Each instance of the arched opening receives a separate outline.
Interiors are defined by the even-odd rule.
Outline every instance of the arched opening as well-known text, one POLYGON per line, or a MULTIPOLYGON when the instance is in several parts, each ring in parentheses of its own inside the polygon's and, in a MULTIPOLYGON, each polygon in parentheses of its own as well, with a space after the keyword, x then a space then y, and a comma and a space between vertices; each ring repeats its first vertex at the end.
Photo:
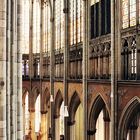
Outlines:
POLYGON ((63 101, 60 108, 60 119, 59 123, 60 127, 59 134, 60 132, 60 139, 63 139, 64 137, 64 101, 63 101))
POLYGON ((107 107, 104 101, 101 96, 98 96, 95 100, 92 106, 89 118, 89 127, 88 134, 89 140, 109 140, 110 130, 110 120, 109 113, 107 109, 107 107))
POLYGON ((122 140, 139 140, 140 132, 140 103, 139 98, 136 97, 130 101, 127 105, 124 112, 123 112, 119 126, 119 139, 122 140))
POLYGON ((68 136, 70 140, 83 140, 83 133, 84 135, 83 130, 83 108, 79 97, 77 93, 75 92, 72 97, 69 105, 69 116, 68 120, 69 128, 69 136, 68 136))
POLYGON ((95 139, 98 140, 104 140, 104 127, 103 114, 103 110, 102 110, 99 115, 96 123, 96 128, 95 139))
POLYGON ((55 140, 62 138, 64 138, 64 103, 62 95, 60 89, 57 93, 56 97, 55 98, 55 104, 54 111, 55 125, 55 140))
POLYGON ((38 135, 40 131, 41 118, 40 109, 40 94, 39 94, 36 100, 35 105, 35 131, 37 134, 38 135))

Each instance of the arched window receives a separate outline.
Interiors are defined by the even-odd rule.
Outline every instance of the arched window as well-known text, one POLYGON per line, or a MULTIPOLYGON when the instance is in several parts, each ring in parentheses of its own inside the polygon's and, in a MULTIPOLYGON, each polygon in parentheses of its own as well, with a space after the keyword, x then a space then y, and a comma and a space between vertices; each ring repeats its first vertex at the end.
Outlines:
POLYGON ((64 38, 65 24, 63 9, 64 9, 64 5, 63 1, 65 0, 56 0, 55 3, 55 49, 59 49, 64 47, 64 38))
POLYGON ((25 97, 25 115, 24 113, 25 120, 25 134, 28 134, 29 130, 29 110, 28 112, 29 108, 29 105, 28 98, 29 100, 28 96, 29 98, 28 91, 25 97))
POLYGON ((49 52, 50 50, 50 44, 51 46, 50 42, 51 44, 50 39, 51 32, 49 31, 51 31, 50 26, 50 10, 49 3, 47 2, 45 3, 44 4, 44 19, 43 23, 44 25, 44 29, 43 34, 44 42, 42 43, 44 43, 43 47, 44 45, 43 52, 49 52))
POLYGON ((135 79, 136 78, 137 68, 137 55, 136 42, 134 39, 132 42, 132 46, 131 59, 131 69, 132 79, 135 79))
POLYGON ((91 0, 91 8, 90 6, 91 18, 90 23, 91 23, 90 27, 91 29, 91 39, 96 38, 96 37, 110 33, 111 29, 111 4, 110 0, 91 0))
POLYGON ((134 37, 131 41, 131 38, 127 43, 126 39, 123 45, 122 51, 121 56, 122 54, 122 62, 123 70, 124 74, 123 72, 124 79, 133 80, 137 79, 138 78, 137 75, 137 50, 136 41, 134 37))
POLYGON ((23 49, 22 53, 25 54, 29 54, 29 0, 24 0, 23 9, 23 14, 24 12, 23 19, 23 45, 24 43, 23 47, 22 51, 23 49))
POLYGON ((83 33, 83 11, 82 13, 83 9, 83 1, 81 0, 70 0, 69 4, 70 8, 70 18, 69 22, 70 32, 70 45, 74 45, 74 44, 82 42, 83 38, 82 35, 83 35, 82 31, 83 33))
POLYGON ((35 107, 35 132, 39 132, 40 130, 41 117, 40 112, 40 94, 39 94, 36 100, 35 107))
POLYGON ((122 0, 122 27, 125 28, 129 27, 137 25, 136 24, 136 0, 122 0))
POLYGON ((40 53, 40 5, 39 0, 35 0, 33 3, 33 53, 40 53))

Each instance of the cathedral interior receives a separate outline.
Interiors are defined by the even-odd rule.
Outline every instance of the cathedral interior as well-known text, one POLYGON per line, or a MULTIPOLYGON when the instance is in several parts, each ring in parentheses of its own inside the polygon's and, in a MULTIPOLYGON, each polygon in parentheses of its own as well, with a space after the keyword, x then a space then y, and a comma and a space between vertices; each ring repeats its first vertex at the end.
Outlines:
POLYGON ((140 140, 140 66, 138 63, 140 59, 140 0, 0 0, 0 140, 140 140))

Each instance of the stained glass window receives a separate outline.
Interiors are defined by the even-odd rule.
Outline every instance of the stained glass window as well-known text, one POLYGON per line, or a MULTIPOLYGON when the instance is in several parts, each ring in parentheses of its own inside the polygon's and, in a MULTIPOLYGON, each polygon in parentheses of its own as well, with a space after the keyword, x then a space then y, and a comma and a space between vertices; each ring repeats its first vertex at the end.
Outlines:
POLYGON ((123 28, 127 28, 127 27, 136 25, 136 0, 122 0, 122 26, 123 28))
POLYGON ((40 7, 39 0, 35 0, 33 4, 33 53, 40 53, 40 7))
POLYGON ((136 25, 136 0, 130 0, 130 26, 132 26, 136 25))
POLYGON ((81 0, 70 0, 69 4, 70 8, 70 16, 69 14, 70 18, 69 22, 70 34, 70 45, 71 45, 81 42, 83 37, 82 38, 83 26, 83 22, 82 24, 83 20, 83 14, 82 16, 83 12, 82 14, 83 6, 83 1, 81 0))
POLYGON ((58 49, 65 47, 64 46, 64 29, 65 23, 64 20, 65 22, 64 17, 63 9, 64 7, 63 8, 64 3, 63 5, 63 0, 56 0, 55 3, 55 48, 58 49))
POLYGON ((122 3, 122 8, 123 6, 122 11, 122 17, 123 21, 122 19, 123 23, 122 21, 123 26, 122 24, 123 28, 127 28, 129 25, 128 12, 128 0, 123 0, 122 3))
POLYGON ((51 34, 50 30, 51 32, 50 23, 51 25, 50 20, 50 10, 49 3, 45 3, 44 8, 44 21, 43 22, 44 26, 43 37, 44 41, 42 42, 44 43, 43 47, 44 45, 43 52, 47 52, 50 51, 50 47, 51 43, 50 40, 51 42, 50 38, 51 34))
POLYGON ((29 54, 29 0, 24 0, 23 9, 24 16, 23 17, 23 41, 24 45, 22 51, 23 54, 29 54))
POLYGON ((132 47, 131 60, 131 72, 132 74, 136 74, 136 68, 137 64, 136 66, 137 61, 136 63, 137 59, 137 56, 136 43, 134 39, 132 43, 132 47))

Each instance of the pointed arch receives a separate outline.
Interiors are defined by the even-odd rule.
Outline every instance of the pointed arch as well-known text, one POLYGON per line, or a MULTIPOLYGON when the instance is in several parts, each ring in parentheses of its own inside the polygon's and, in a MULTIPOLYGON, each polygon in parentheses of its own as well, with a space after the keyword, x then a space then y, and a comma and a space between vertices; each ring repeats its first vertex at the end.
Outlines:
POLYGON ((41 112, 44 113, 48 111, 48 105, 50 97, 50 94, 48 88, 44 89, 46 90, 41 94, 41 112))
POLYGON ((62 94, 60 90, 59 89, 55 97, 55 103, 54 107, 55 105, 54 110, 54 117, 56 118, 60 116, 60 108, 63 101, 63 99, 62 94))
POLYGON ((120 140, 126 140, 127 136, 127 130, 129 127, 135 115, 136 116, 137 114, 140 110, 140 98, 136 96, 130 100, 124 109, 120 118, 120 120, 118 130, 118 135, 120 140))
POLYGON ((27 94, 29 95, 29 92, 27 88, 23 88, 22 91, 22 102, 23 106, 25 103, 25 99, 27 94))
POLYGON ((34 106, 35 108, 35 103, 37 98, 40 93, 40 91, 38 87, 36 86, 32 88, 32 91, 30 95, 29 96, 29 101, 30 111, 35 109, 34 106))
POLYGON ((101 96, 102 95, 98 95, 94 101, 92 105, 92 106, 89 116, 89 123, 88 127, 89 125, 89 130, 95 132, 96 130, 96 123, 99 115, 102 110, 103 110, 103 115, 105 119, 110 120, 110 117, 109 112, 103 99, 101 96))
POLYGON ((69 118, 70 120, 68 121, 73 122, 75 121, 75 114, 77 110, 77 109, 81 102, 77 92, 75 91, 72 97, 71 98, 69 105, 69 116, 70 114, 69 118))

